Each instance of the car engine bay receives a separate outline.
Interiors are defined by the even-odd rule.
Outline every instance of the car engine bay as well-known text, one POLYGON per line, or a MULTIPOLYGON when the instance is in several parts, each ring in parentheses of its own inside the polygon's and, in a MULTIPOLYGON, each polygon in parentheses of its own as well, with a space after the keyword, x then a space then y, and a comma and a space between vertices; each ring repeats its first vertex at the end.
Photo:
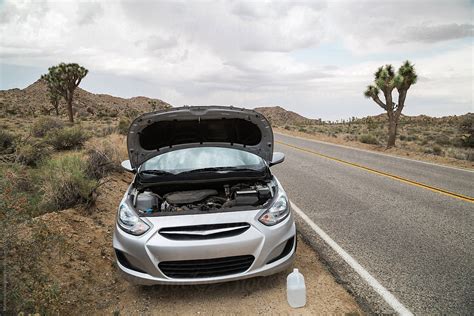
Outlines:
POLYGON ((148 188, 142 191, 133 190, 130 197, 133 205, 140 215, 154 215, 175 213, 198 212, 209 212, 233 208, 234 207, 255 207, 266 204, 275 195, 276 185, 274 181, 270 181, 244 182, 221 184, 214 184, 208 185, 205 189, 201 184, 200 189, 193 189, 185 186, 175 190, 175 187, 154 187, 148 188))

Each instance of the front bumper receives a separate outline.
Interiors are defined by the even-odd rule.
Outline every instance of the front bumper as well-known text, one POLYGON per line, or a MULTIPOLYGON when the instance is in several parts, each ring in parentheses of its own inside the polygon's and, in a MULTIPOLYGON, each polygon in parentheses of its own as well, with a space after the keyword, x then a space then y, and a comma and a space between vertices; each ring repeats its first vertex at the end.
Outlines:
POLYGON ((133 283, 146 285, 161 284, 200 284, 213 283, 237 280, 253 277, 270 275, 287 269, 292 263, 295 257, 296 241, 296 230, 292 214, 280 223, 274 226, 265 226, 258 221, 258 217, 261 211, 243 211, 226 213, 152 217, 146 219, 152 226, 148 232, 141 236, 134 236, 126 233, 116 226, 113 239, 113 246, 123 259, 116 262, 120 271, 125 278, 133 283), (167 276, 159 267, 160 262, 170 262, 217 258, 223 258, 250 255, 255 258, 250 266, 246 271, 232 274, 208 277, 176 278, 167 276), (190 240, 174 240, 164 237, 159 233, 160 229, 178 226, 235 223, 243 223, 249 223, 250 227, 242 233, 234 236, 212 239, 190 240), (123 257, 127 257, 124 265, 123 257), (292 243, 288 244, 291 239, 292 243))

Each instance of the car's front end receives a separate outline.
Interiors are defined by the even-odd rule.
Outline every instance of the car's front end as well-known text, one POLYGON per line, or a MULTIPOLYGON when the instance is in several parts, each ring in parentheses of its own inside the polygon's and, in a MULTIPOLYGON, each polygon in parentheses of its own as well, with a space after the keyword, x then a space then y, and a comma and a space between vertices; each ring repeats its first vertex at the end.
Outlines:
POLYGON ((115 231, 113 242, 117 257, 117 265, 129 281, 140 284, 194 284, 220 282, 274 274, 289 267, 294 259, 296 242, 295 237, 296 231, 291 212, 280 222, 270 227, 259 221, 266 209, 254 210, 219 213, 197 214, 139 218, 150 228, 141 235, 136 236, 124 230, 119 218, 115 231))
MULTIPOLYGON (((192 135, 199 135, 198 141, 188 134, 184 136, 178 133, 172 136, 173 144, 165 148, 143 131, 143 127, 132 127, 129 136, 129 155, 136 158, 131 160, 135 178, 119 205, 113 243, 119 269, 128 280, 138 284, 196 284, 220 282, 270 275, 288 268, 294 260, 296 245, 296 230, 288 199, 279 181, 271 174, 269 166, 282 161, 284 156, 274 155, 254 144, 256 140, 248 136, 243 140, 238 137, 248 132, 248 121, 255 125, 269 122, 256 115, 257 124, 247 117, 251 111, 211 107, 198 109, 190 115, 187 107, 184 127, 195 118, 198 122, 192 135), (219 116, 225 114, 224 120, 228 127, 229 113, 238 118, 246 118, 244 124, 233 122, 232 129, 213 137, 219 138, 219 143, 206 135, 207 130, 223 130, 219 116), (224 145, 228 135, 232 135, 231 145, 224 145), (153 152, 155 144, 159 148, 160 154, 153 152), (133 137, 143 137, 138 141, 133 142, 133 137), (141 148, 137 155, 137 147, 141 148)), ((273 135, 264 130, 259 139, 265 139, 273 147, 273 135)), ((161 118, 153 120, 153 114, 144 126, 160 121, 160 127, 169 120, 161 118)), ((156 135, 157 127, 151 130, 156 135)), ((169 115, 175 119, 177 115, 169 115)))

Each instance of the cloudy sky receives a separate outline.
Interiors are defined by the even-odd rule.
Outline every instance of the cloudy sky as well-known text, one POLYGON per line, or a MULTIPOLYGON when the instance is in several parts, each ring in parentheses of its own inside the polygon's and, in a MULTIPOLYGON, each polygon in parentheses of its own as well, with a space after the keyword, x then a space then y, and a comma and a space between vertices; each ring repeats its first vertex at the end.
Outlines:
POLYGON ((0 89, 23 88, 33 82, 52 65, 63 61, 80 63, 91 71, 80 86, 90 91, 128 97, 143 95, 162 99, 174 105, 198 105, 221 104, 248 107, 279 105, 313 118, 336 119, 377 114, 382 111, 373 102, 363 98, 364 87, 370 83, 377 67, 391 62, 397 68, 406 58, 415 63, 420 81, 409 91, 405 114, 426 114, 438 116, 474 112, 473 97, 473 23, 474 1, 441 1, 275 1, 46 1, 0 0, 0 60, 1 74, 0 89))

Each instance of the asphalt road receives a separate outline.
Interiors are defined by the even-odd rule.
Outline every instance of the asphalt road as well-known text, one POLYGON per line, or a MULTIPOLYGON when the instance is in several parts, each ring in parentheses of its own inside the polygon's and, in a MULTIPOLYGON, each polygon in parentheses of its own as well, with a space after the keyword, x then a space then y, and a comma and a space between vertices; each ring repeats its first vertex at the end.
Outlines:
MULTIPOLYGON (((286 161, 272 169, 284 187, 292 201, 335 241, 356 260, 406 307, 415 314, 474 314, 474 203, 427 189, 316 155, 308 150, 358 164, 470 197, 474 197, 474 172, 467 171, 362 151, 276 134, 276 150, 286 153, 286 161), (282 142, 299 148, 283 145, 282 142)), ((307 227, 303 224, 299 226, 321 253, 324 260, 361 302, 366 303, 376 312, 390 312, 377 295, 348 267, 307 227)))

